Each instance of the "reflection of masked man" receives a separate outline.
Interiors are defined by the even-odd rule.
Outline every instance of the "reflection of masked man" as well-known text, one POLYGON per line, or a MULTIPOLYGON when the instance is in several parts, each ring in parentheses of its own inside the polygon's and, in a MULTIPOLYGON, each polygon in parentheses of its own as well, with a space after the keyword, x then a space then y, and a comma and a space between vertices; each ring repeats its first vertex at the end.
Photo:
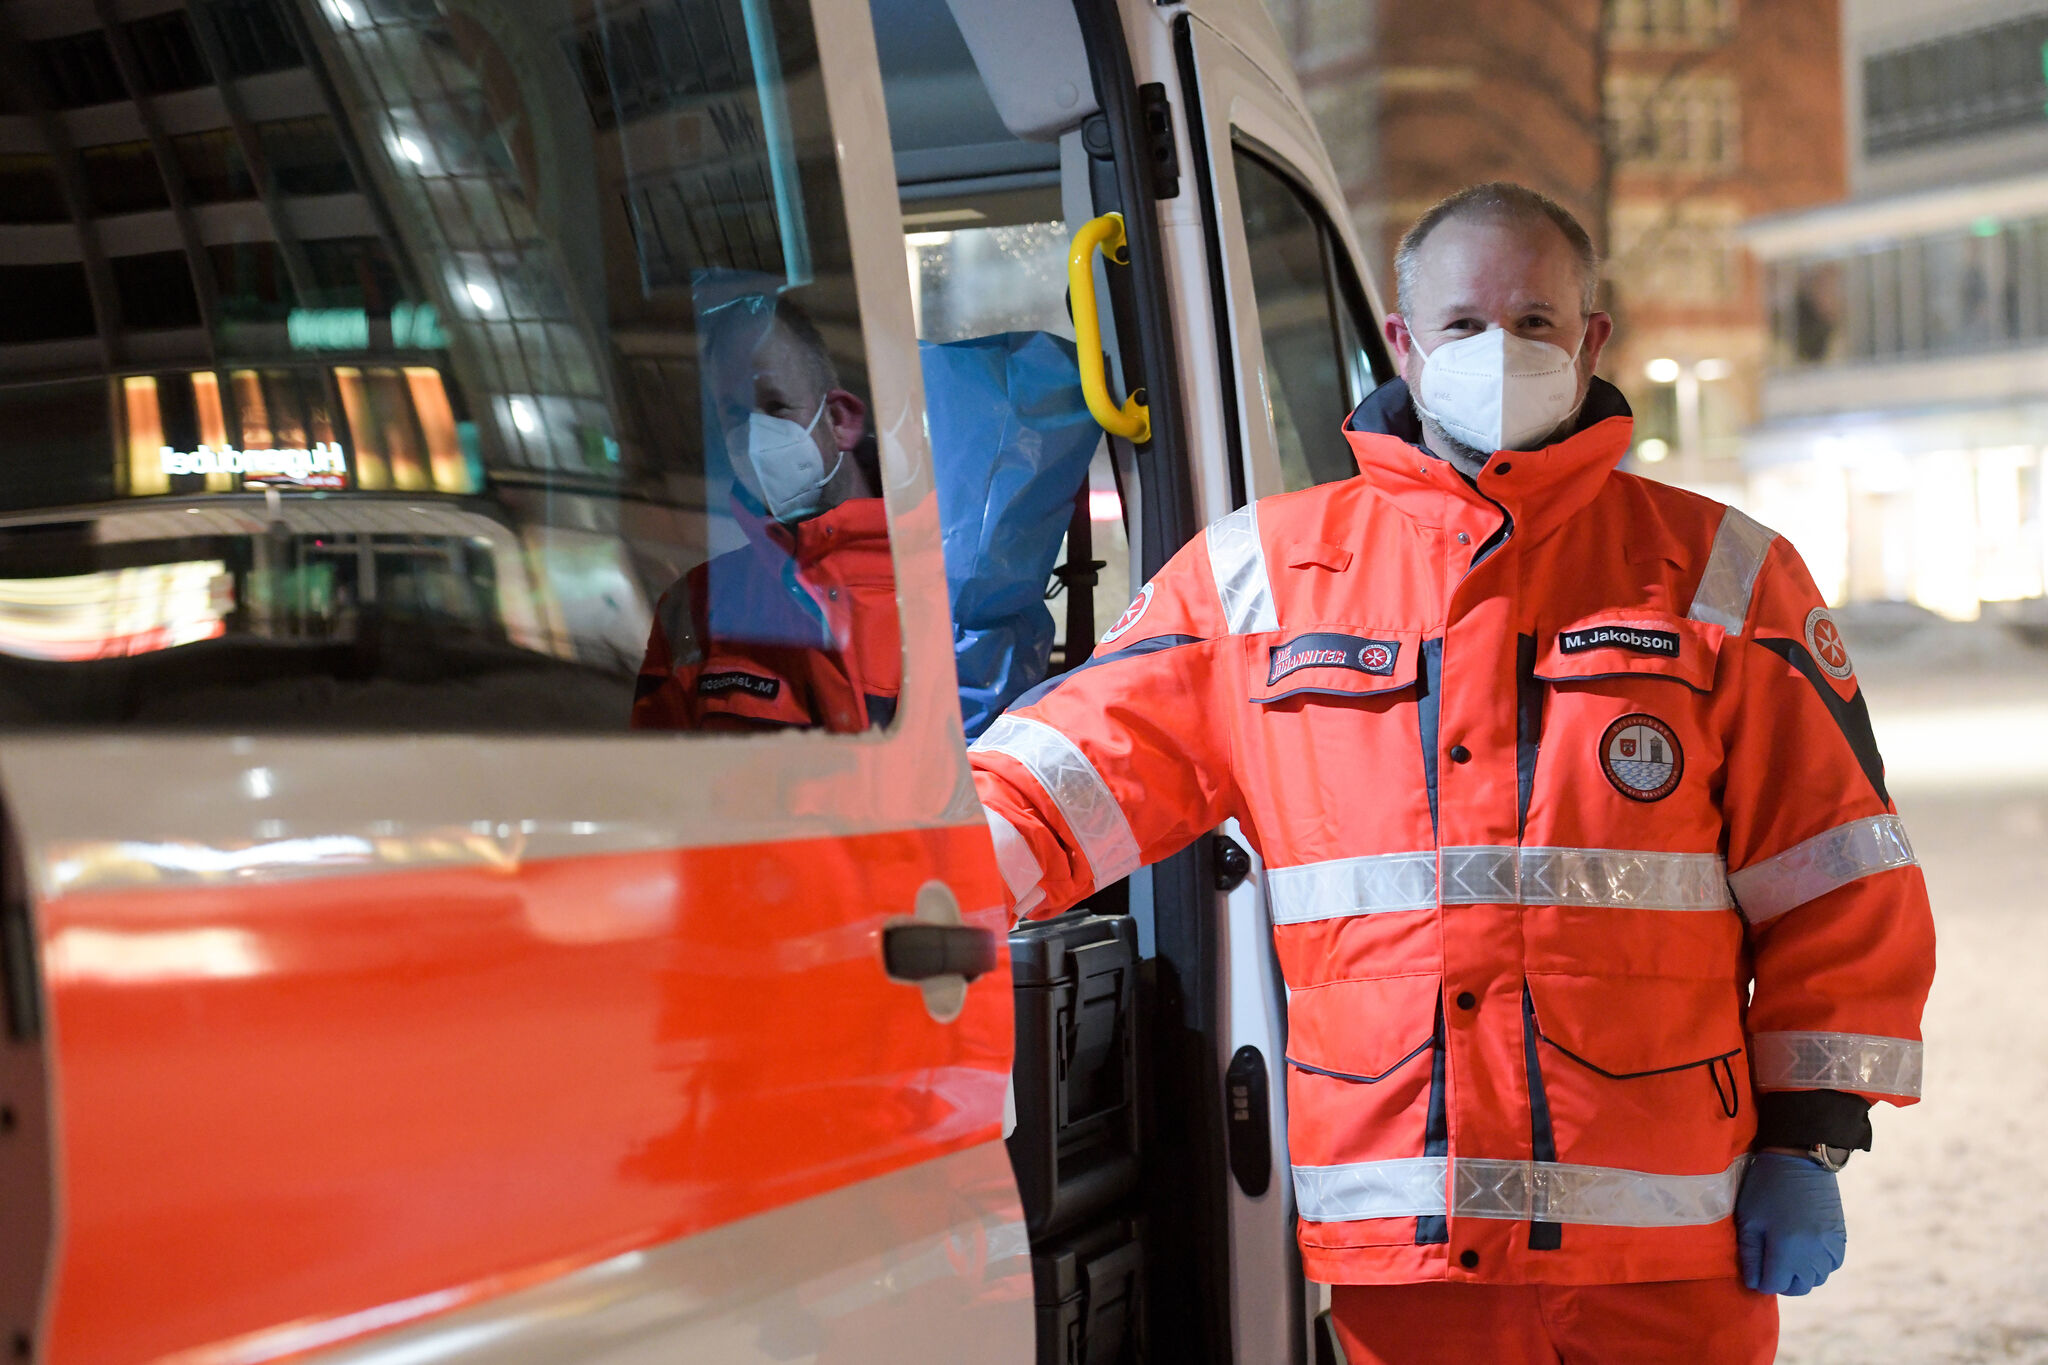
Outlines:
POLYGON ((751 394, 751 410, 728 422, 724 442, 735 471, 734 515, 748 543, 685 574, 660 600, 636 691, 631 723, 637 728, 815 727, 848 732, 888 722, 902 681, 900 636, 878 468, 865 434, 866 404, 841 386, 825 346, 811 320, 792 301, 782 299, 757 344, 740 356, 707 361, 707 380, 728 393, 751 394))

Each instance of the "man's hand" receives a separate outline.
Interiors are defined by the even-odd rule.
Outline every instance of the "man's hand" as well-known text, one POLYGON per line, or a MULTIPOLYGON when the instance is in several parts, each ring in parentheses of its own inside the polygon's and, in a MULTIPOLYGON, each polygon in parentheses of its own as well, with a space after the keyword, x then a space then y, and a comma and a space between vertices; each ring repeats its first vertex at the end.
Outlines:
POLYGON ((1843 1263, 1846 1250, 1846 1227, 1835 1174, 1803 1156, 1767 1151, 1756 1156, 1743 1182, 1735 1212, 1741 1275, 1748 1288, 1770 1294, 1805 1295, 1843 1263))

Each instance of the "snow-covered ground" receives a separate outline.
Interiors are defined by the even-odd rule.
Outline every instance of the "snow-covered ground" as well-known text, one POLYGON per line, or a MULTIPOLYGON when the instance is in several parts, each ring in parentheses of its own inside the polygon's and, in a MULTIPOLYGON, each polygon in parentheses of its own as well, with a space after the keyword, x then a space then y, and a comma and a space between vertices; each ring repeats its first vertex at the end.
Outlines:
POLYGON ((1874 1152, 1856 1156, 1841 1180, 1850 1228, 1847 1264, 1827 1285, 1804 1299, 1782 1299, 1784 1330, 1780 1361, 1798 1365, 1932 1365, 1936 1362, 2041 1362, 2048 1365, 2048 649, 2032 649, 1992 625, 1954 626, 1851 617, 1843 622, 1869 699, 1893 792, 1929 879, 1939 934, 1939 966, 1926 1018, 1925 1101, 1906 1111, 1879 1108, 1874 1152))

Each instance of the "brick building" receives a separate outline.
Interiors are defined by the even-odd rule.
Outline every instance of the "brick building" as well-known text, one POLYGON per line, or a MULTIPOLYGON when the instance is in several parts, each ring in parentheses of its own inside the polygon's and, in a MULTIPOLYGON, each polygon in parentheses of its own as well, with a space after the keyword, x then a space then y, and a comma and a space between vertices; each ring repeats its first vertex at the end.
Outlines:
POLYGON ((1734 233, 1744 219, 1836 199, 1844 192, 1839 6, 1816 0, 1434 0, 1427 5, 1346 0, 1270 0, 1348 189, 1364 241, 1379 248, 1384 281, 1398 235, 1428 203, 1462 185, 1491 178, 1517 179, 1554 196, 1582 218, 1610 260, 1608 302, 1621 327, 1604 369, 1629 393, 1640 417, 1637 465, 1677 481, 1730 494, 1739 482, 1739 433, 1754 419, 1767 330, 1761 281, 1734 233))

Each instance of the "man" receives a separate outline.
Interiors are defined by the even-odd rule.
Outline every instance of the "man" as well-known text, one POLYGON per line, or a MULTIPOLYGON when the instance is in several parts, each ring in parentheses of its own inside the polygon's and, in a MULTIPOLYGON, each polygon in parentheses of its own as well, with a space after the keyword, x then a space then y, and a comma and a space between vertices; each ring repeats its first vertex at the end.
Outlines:
POLYGON ((707 328, 705 384, 711 393, 733 396, 723 441, 736 476, 733 513, 748 543, 685 574, 659 601, 637 686, 631 724, 638 729, 821 728, 846 733, 889 722, 901 685, 900 629, 877 459, 865 432, 866 404, 841 385, 824 342, 808 316, 786 296, 772 303, 751 295, 723 308, 730 316, 707 328))
POLYGON ((1919 1088, 1918 1018, 1932 975, 1932 929, 1923 880, 1892 807, 1847 651, 1793 548, 1733 508, 1615 471, 1632 438, 1626 402, 1593 372, 1613 323, 1593 308, 1598 268, 1587 234, 1561 207, 1521 186, 1490 183, 1435 205, 1406 236, 1397 259, 1401 308, 1385 325, 1402 374, 1368 397, 1346 425, 1363 477, 1260 501, 1217 522, 1147 584, 1088 664, 988 730, 972 756, 1005 877, 1024 913, 1050 914, 1234 816, 1263 856, 1277 947, 1290 990, 1287 1058, 1291 1156, 1306 1271, 1333 1286, 1334 1315, 1351 1362, 1770 1361, 1776 1346, 1776 1293, 1806 1293, 1842 1261, 1844 1236, 1833 1169, 1869 1142, 1869 1102, 1911 1103, 1919 1088))

